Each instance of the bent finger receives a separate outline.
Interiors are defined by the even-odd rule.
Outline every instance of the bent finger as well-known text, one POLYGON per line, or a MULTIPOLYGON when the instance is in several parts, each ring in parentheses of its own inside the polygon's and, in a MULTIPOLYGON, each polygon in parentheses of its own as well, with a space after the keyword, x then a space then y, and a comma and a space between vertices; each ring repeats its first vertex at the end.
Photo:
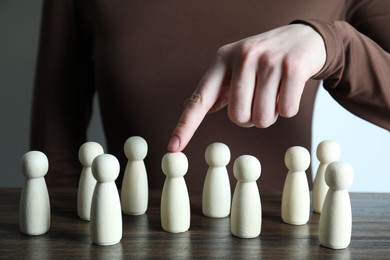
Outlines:
POLYGON ((252 57, 256 57, 256 55, 250 55, 249 54, 240 56, 234 65, 232 73, 232 77, 229 96, 228 107, 228 115, 231 121, 239 126, 244 127, 248 127, 252 126, 251 117, 252 119, 252 105, 253 101, 256 82, 256 73, 257 67, 256 60, 252 57))
POLYGON ((276 66, 260 66, 258 75, 256 88, 254 100, 252 116, 252 121, 256 127, 261 128, 265 128, 271 125, 276 121, 278 116, 277 109, 277 104, 279 88, 281 73, 280 67, 276 66))
POLYGON ((299 73, 294 73, 288 70, 282 78, 280 86, 279 98, 277 106, 277 110, 279 114, 283 117, 287 117, 287 118, 295 116, 298 112, 300 104, 300 102, 303 92, 306 81, 305 77, 299 73))

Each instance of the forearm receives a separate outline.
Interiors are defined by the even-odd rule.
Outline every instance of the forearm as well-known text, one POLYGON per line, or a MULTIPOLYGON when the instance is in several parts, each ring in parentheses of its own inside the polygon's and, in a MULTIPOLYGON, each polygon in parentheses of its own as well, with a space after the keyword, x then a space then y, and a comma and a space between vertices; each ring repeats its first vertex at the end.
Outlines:
POLYGON ((301 21, 315 28, 322 36, 325 42, 327 54, 327 60, 321 71, 314 76, 315 79, 319 79, 324 81, 324 86, 332 96, 336 100, 353 113, 386 129, 390 129, 390 77, 387 72, 390 71, 390 54, 372 40, 358 31, 346 22, 341 21, 331 22, 325 22, 310 20, 301 21))

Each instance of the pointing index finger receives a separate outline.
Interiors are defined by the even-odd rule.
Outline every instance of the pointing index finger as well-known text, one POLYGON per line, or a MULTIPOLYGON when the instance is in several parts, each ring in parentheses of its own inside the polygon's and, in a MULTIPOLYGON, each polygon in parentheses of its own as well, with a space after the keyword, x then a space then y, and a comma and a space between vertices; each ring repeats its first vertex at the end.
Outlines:
POLYGON ((220 59, 213 64, 205 74, 197 88, 189 99, 186 101, 185 108, 174 130, 170 141, 167 148, 171 152, 178 152, 183 150, 186 146, 201 123, 208 112, 213 106, 221 94, 223 80, 225 75, 226 67, 225 63, 220 59))

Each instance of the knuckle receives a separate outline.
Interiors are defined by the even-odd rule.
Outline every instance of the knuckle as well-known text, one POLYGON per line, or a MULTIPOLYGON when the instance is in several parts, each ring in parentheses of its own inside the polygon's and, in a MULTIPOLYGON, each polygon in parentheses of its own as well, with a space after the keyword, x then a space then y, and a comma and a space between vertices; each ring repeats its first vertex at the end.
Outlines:
POLYGON ((226 45, 225 45, 221 47, 217 50, 216 57, 217 60, 223 60, 227 59, 228 55, 229 57, 230 49, 231 49, 230 44, 226 45))
POLYGON ((278 104, 277 109, 277 113, 281 116, 286 118, 290 118, 295 116, 299 111, 300 101, 296 99, 292 99, 284 101, 283 101, 278 104))
POLYGON ((195 90, 191 96, 188 100, 188 104, 192 105, 195 104, 201 103, 202 99, 202 95, 200 91, 199 90, 195 90))
POLYGON ((273 124, 273 121, 272 120, 262 119, 256 119, 258 120, 253 120, 253 123, 255 127, 260 128, 267 128, 273 124))
POLYGON ((242 56, 246 57, 251 55, 252 52, 253 54, 254 48, 254 44, 252 42, 248 41, 244 41, 238 45, 238 53, 242 56))
POLYGON ((286 118, 290 118, 294 116, 298 113, 298 107, 293 105, 283 105, 279 107, 278 108, 278 112, 280 115, 281 116, 286 118))
POLYGON ((257 57, 260 52, 261 48, 260 44, 257 43, 252 41, 247 40, 239 43, 236 47, 236 53, 237 57, 236 57, 239 62, 244 63, 247 61, 254 60, 256 56, 257 57))
POLYGON ((259 65, 263 71, 270 72, 274 71, 279 65, 280 67, 280 55, 266 52, 264 54, 263 52, 261 58, 259 61, 259 65))
POLYGON ((254 112, 254 117, 253 115, 252 121, 255 127, 260 128, 267 128, 274 124, 277 118, 277 114, 276 111, 272 113, 273 112, 260 112, 260 111, 257 113, 254 112))
POLYGON ((230 120, 231 121, 236 124, 240 126, 242 125, 246 125, 250 120, 250 117, 248 117, 247 113, 246 113, 241 109, 228 109, 228 116, 230 120))
POLYGON ((270 75, 276 71, 278 71, 281 65, 280 62, 280 58, 278 54, 264 53, 263 53, 259 61, 259 66, 260 72, 263 77, 266 77, 270 75))
POLYGON ((287 76, 293 76, 298 74, 301 70, 303 62, 302 60, 296 57, 292 57, 288 56, 284 58, 282 66, 283 66, 283 70, 284 70, 287 76))
POLYGON ((191 96, 191 97, 185 100, 184 103, 184 108, 189 111, 191 111, 195 109, 200 112, 206 109, 204 104, 205 104, 204 96, 203 96, 201 91, 199 90, 195 90, 191 96))

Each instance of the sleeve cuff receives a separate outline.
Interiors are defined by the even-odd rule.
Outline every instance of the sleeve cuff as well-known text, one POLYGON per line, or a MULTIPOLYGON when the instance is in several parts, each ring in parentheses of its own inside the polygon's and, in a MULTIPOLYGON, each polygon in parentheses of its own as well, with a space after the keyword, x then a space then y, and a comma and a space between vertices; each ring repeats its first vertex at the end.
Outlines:
POLYGON ((324 41, 325 45, 327 58, 324 66, 318 73, 313 76, 313 79, 321 80, 330 77, 333 73, 341 68, 344 61, 343 46, 343 42, 338 33, 338 30, 334 22, 329 22, 312 19, 305 20, 295 20, 290 24, 303 24, 307 25, 311 27, 321 35, 324 41))

